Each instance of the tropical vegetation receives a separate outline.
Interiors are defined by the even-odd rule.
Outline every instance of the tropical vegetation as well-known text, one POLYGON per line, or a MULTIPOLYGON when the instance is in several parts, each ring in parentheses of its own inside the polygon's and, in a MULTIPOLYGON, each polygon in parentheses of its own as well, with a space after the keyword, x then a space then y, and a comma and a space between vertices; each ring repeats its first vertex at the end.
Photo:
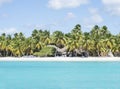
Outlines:
POLYGON ((36 52, 32 55, 39 57, 47 57, 45 56, 50 57, 54 57, 56 55, 54 55, 56 51, 56 49, 51 47, 45 47, 41 49, 40 52, 36 52))
POLYGON ((70 53, 75 53, 74 57, 75 56, 81 56, 81 53, 84 52, 88 53, 89 56, 107 56, 110 51, 115 55, 113 56, 120 56, 120 34, 115 35, 110 32, 106 26, 98 27, 100 26, 96 25, 92 28, 90 32, 83 32, 81 28, 81 25, 77 24, 71 31, 72 32, 64 33, 61 31, 56 31, 52 33, 49 32, 51 31, 45 30, 36 30, 38 29, 33 30, 33 31, 30 37, 25 37, 25 36, 22 32, 18 33, 13 34, 15 35, 6 34, 4 33, 0 35, 0 56, 3 57, 9 57, 7 56, 15 57, 19 57, 32 55, 39 56, 56 56, 57 49, 53 49, 56 47, 48 47, 48 45, 53 45, 61 49, 65 47, 66 48, 65 52, 68 57, 70 53))

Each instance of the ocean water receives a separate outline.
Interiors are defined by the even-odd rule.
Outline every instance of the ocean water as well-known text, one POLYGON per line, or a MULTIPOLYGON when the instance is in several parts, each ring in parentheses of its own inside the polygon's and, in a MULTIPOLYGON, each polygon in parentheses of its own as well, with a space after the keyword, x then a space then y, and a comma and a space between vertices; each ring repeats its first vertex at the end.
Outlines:
POLYGON ((0 89, 120 89, 120 62, 0 62, 0 89))

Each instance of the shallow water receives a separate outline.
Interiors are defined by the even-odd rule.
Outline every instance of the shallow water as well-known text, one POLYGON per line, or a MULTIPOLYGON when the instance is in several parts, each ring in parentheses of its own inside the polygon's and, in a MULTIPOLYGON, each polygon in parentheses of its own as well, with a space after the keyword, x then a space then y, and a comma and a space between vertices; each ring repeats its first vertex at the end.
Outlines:
POLYGON ((0 62, 0 89, 120 89, 120 62, 0 62))

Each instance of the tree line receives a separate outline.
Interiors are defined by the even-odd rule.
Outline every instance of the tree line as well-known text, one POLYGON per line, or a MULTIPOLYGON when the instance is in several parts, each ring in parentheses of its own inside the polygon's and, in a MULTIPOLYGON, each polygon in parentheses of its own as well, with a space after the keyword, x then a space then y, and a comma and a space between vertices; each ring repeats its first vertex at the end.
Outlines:
POLYGON ((50 31, 46 30, 40 30, 34 29, 30 37, 25 37, 25 36, 22 32, 18 33, 13 34, 15 35, 5 34, 6 33, 1 34, 0 39, 0 56, 2 57, 6 57, 10 56, 19 57, 23 56, 34 55, 34 53, 39 52, 45 47, 48 45, 54 45, 57 47, 62 48, 66 47, 68 49, 65 51, 70 52, 79 51, 79 53, 84 51, 89 53, 90 56, 105 56, 111 51, 115 56, 119 56, 120 54, 120 34, 115 35, 110 32, 106 26, 98 27, 100 26, 96 25, 92 28, 90 32, 83 32, 80 24, 78 24, 71 30, 72 31, 68 33, 64 33, 61 31, 55 31, 51 34, 50 35, 50 31))

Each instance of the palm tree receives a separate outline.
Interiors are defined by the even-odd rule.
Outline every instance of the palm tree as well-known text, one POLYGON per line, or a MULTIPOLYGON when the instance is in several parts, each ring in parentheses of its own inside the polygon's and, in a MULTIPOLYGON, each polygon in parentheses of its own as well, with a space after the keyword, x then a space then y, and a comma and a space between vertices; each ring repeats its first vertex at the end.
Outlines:
POLYGON ((41 42, 41 36, 43 32, 44 31, 40 30, 35 29, 32 33, 31 40, 32 38, 34 47, 33 52, 40 51, 42 48, 44 43, 41 42))
POLYGON ((91 38, 90 33, 86 32, 85 31, 84 36, 82 44, 83 42, 82 46, 84 46, 82 48, 87 52, 89 52, 89 55, 93 56, 94 54, 93 50, 94 51, 95 50, 94 45, 94 40, 91 38))
POLYGON ((40 37, 40 41, 44 43, 46 45, 50 44, 51 43, 50 32, 46 30, 42 32, 40 37))
POLYGON ((13 53, 15 56, 19 56, 19 57, 24 55, 24 48, 25 46, 24 45, 25 37, 21 31, 20 33, 16 33, 15 32, 14 37, 12 41, 12 44, 11 44, 13 48, 14 48, 13 53))
POLYGON ((68 49, 69 52, 73 52, 76 51, 74 52, 79 53, 80 49, 81 51, 83 37, 81 29, 81 27, 78 23, 72 30, 71 33, 65 34, 66 41, 66 45, 68 49))
POLYGON ((91 29, 90 35, 92 38, 94 42, 94 48, 95 46, 94 52, 95 50, 94 54, 95 53, 94 55, 96 56, 100 56, 100 52, 99 43, 101 39, 101 31, 99 26, 97 25, 95 25, 92 30, 91 29))
POLYGON ((1 55, 5 57, 6 53, 7 42, 6 39, 6 35, 7 34, 3 33, 0 38, 1 40, 0 47, 1 45, 1 55))
POLYGON ((60 31, 57 31, 53 32, 53 33, 51 37, 52 39, 52 43, 54 43, 58 46, 59 45, 61 45, 65 46, 66 40, 64 37, 64 34, 60 31))
POLYGON ((74 34, 81 34, 82 33, 81 29, 81 25, 79 24, 78 24, 73 28, 71 33, 74 34))

